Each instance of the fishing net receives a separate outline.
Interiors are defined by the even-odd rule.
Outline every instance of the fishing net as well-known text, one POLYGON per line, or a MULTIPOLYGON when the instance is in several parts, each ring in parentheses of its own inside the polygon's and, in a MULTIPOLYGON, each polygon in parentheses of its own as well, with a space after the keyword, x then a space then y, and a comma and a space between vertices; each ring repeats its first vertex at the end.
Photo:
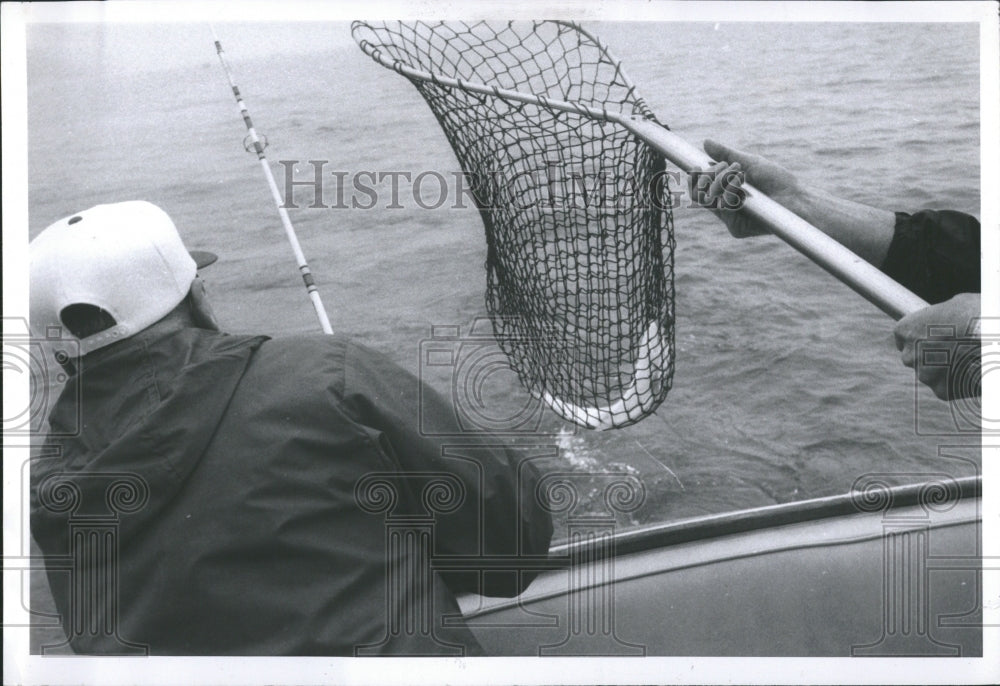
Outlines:
POLYGON ((653 412, 670 390, 674 366, 673 228, 664 158, 620 124, 606 118, 607 112, 656 120, 618 64, 599 41, 576 25, 558 22, 394 23, 355 22, 351 32, 362 49, 379 63, 408 77, 432 109, 463 168, 486 229, 486 304, 495 337, 525 387, 565 419, 596 430, 629 425, 653 412))

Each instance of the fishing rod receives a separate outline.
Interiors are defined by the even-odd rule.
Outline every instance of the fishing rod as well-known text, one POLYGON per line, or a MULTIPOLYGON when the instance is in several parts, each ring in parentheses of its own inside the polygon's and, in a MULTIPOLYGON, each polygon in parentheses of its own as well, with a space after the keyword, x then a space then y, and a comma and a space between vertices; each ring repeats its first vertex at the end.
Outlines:
MULTIPOLYGON (((264 152, 265 144, 260 139, 255 129, 246 105, 235 82, 231 69, 225 57, 221 43, 212 25, 210 27, 217 53, 248 131, 248 135, 265 175, 285 231, 295 256, 304 283, 324 333, 333 334, 332 328, 319 294, 317 286, 299 243, 293 226, 286 210, 283 205, 283 200, 278 188, 264 152)), ((250 152, 250 146, 245 147, 250 152)))

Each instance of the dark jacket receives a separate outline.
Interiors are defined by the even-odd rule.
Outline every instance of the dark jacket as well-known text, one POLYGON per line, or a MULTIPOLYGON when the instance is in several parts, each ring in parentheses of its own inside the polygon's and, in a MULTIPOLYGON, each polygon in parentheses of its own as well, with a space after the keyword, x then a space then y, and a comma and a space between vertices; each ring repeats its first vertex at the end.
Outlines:
POLYGON ((980 222, 970 215, 950 210, 925 210, 912 214, 897 212, 894 234, 881 269, 889 276, 932 304, 943 302, 960 293, 980 292, 981 267, 980 222))
POLYGON ((365 653, 431 654, 426 628, 389 626, 388 617, 433 607, 433 643, 458 645, 470 656, 480 649, 463 625, 442 627, 442 616, 459 614, 454 591, 514 596, 535 574, 461 572, 450 576, 386 575, 422 565, 416 548, 434 510, 434 553, 441 555, 546 555, 552 531, 550 515, 535 493, 538 474, 531 462, 482 435, 460 434, 450 405, 407 372, 372 351, 336 336, 304 336, 273 340, 186 328, 156 337, 155 328, 84 358, 80 375, 72 377, 49 418, 54 436, 79 423, 79 435, 49 442, 60 455, 37 461, 32 468, 32 533, 46 556, 70 556, 89 579, 53 566, 47 571, 53 594, 74 650, 86 653, 119 652, 123 642, 145 646, 150 654, 354 655, 360 645, 374 646, 365 653), (81 600, 100 574, 82 551, 98 511, 114 514, 117 540, 116 590, 105 604, 81 600), (434 587, 433 600, 426 598, 425 585, 434 587), (404 535, 392 539, 389 523, 404 535))

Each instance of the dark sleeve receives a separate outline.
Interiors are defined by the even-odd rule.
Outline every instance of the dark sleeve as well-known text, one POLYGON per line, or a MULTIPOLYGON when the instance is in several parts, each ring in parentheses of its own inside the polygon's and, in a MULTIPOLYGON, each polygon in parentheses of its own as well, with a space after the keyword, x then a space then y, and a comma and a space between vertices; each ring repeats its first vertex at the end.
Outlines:
POLYGON ((882 271, 932 304, 942 302, 960 293, 980 291, 980 222, 972 216, 949 210, 926 210, 912 214, 897 212, 894 234, 885 260, 882 266, 882 271))
MULTIPOLYGON (((541 475, 532 460, 486 432, 462 430, 452 405, 426 384, 382 355, 361 346, 350 345, 346 354, 344 402, 356 420, 380 433, 403 472, 445 472, 458 476, 465 488, 465 499, 456 511, 436 516, 435 552, 446 555, 474 556, 547 556, 552 533, 551 513, 536 488, 541 475)), ((484 575, 482 588, 474 572, 442 575, 455 592, 465 590, 493 596, 511 596, 519 594, 537 574, 525 563, 525 570, 502 573, 492 572, 484 575)))

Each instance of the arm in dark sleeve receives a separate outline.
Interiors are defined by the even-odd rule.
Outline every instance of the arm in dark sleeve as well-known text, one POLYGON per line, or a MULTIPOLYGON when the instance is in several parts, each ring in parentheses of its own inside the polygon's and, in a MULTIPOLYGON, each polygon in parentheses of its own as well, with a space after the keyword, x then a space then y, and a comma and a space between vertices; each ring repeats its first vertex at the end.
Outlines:
MULTIPOLYGON (((452 555, 520 555, 543 556, 547 554, 552 532, 551 514, 537 492, 538 470, 500 440, 484 432, 463 431, 451 404, 415 376, 384 357, 364 347, 351 345, 346 354, 344 401, 356 420, 380 432, 387 440, 402 471, 415 472, 440 471, 451 473, 461 479, 466 491, 464 502, 455 512, 438 516, 435 531, 437 552, 452 555)), ((485 574, 483 588, 479 588, 474 574, 445 575, 445 579, 454 590, 479 591, 486 595, 512 596, 521 592, 536 574, 527 569, 519 574, 485 574)))
POLYGON ((897 212, 894 234, 882 267, 882 271, 932 304, 948 300, 959 293, 980 291, 980 222, 972 216, 949 210, 927 210, 912 214, 897 212))

